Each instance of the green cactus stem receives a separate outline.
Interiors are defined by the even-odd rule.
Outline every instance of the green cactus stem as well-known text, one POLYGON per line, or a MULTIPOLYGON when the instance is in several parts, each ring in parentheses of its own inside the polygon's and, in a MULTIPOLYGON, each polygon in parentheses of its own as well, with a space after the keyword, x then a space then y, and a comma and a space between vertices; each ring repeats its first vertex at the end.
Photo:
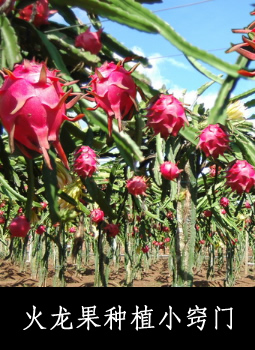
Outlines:
POLYGON ((179 199, 177 203, 177 228, 175 236, 175 251, 173 265, 173 287, 191 287, 193 283, 193 271, 192 269, 194 265, 195 245, 196 231, 195 227, 196 217, 197 187, 195 163, 196 156, 194 152, 192 152, 186 164, 178 180, 178 191, 177 195, 179 199))

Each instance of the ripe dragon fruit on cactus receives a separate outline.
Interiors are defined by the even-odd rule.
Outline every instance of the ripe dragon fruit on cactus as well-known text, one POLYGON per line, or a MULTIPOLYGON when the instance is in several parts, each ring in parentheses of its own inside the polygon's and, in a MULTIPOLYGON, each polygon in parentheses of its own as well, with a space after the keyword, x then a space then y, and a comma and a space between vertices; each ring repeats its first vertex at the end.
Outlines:
POLYGON ((100 29, 96 32, 91 32, 89 27, 86 31, 78 35, 75 39, 75 47, 82 48, 86 51, 88 51, 92 54, 93 54, 97 55, 100 50, 101 50, 102 46, 102 44, 100 40, 100 37, 103 30, 101 29, 100 29))
POLYGON ((199 137, 199 142, 196 148, 200 148, 205 154, 207 158, 211 156, 215 159, 219 157, 219 155, 223 155, 226 150, 230 149, 229 145, 230 141, 228 135, 219 124, 213 124, 215 125, 210 125, 203 129, 199 137))
POLYGON ((231 187, 232 191, 236 191, 239 194, 245 193, 243 192, 249 193, 251 189, 255 184, 255 172, 254 167, 245 160, 238 160, 228 168, 226 178, 226 186, 231 187))
POLYGON ((110 137, 112 134, 112 123, 114 116, 118 121, 119 132, 122 130, 121 121, 124 118, 131 119, 136 102, 135 103, 136 93, 136 85, 131 76, 131 73, 135 70, 134 66, 129 72, 123 66, 124 62, 119 62, 117 65, 112 62, 105 62, 101 67, 96 69, 95 74, 91 76, 92 79, 90 83, 92 89, 89 93, 95 97, 90 101, 94 101, 98 104, 92 108, 88 108, 88 110, 94 110, 100 107, 108 114, 108 131, 110 137))
POLYGON ((169 161, 166 161, 160 165, 160 171, 163 177, 168 180, 172 180, 176 179, 183 170, 178 168, 177 165, 169 161))
POLYGON ((39 225, 36 230, 36 232, 35 230, 36 234, 41 235, 45 232, 46 232, 46 226, 44 225, 39 225))
POLYGON ((14 218, 11 222, 9 226, 9 230, 11 234, 12 237, 25 237, 30 229, 30 224, 26 217, 23 215, 22 215, 14 218))
POLYGON ((97 169, 97 156, 93 149, 92 149, 88 146, 81 146, 74 154, 75 159, 74 162, 74 169, 76 173, 80 176, 84 178, 91 177, 97 169))
POLYGON ((29 22, 32 22, 36 27, 40 27, 42 25, 47 25, 48 23, 48 17, 52 14, 56 13, 58 11, 53 10, 49 10, 49 5, 48 0, 39 0, 34 3, 23 8, 23 9, 19 10, 19 18, 20 18, 29 22))
POLYGON ((209 175, 211 177, 215 177, 216 175, 216 170, 218 174, 219 174, 222 169, 219 165, 217 170, 215 163, 214 165, 212 165, 208 168, 210 168, 209 175))
POLYGON ((140 176, 134 176, 134 177, 128 180, 127 181, 126 186, 128 190, 129 193, 135 196, 140 195, 146 195, 146 191, 148 186, 144 177, 140 176))
POLYGON ((251 203, 250 205, 249 201, 247 201, 244 203, 244 207, 248 209, 252 208, 251 207, 251 203))
POLYGON ((168 95, 160 94, 156 101, 151 103, 151 105, 147 108, 149 111, 147 115, 148 121, 147 126, 153 128, 155 135, 160 134, 162 138, 167 139, 171 135, 175 137, 179 133, 180 129, 184 127, 185 123, 189 125, 188 121, 185 114, 185 109, 180 101, 172 95, 168 95))
POLYGON ((148 253, 150 249, 148 245, 145 245, 145 246, 141 248, 142 252, 146 254, 147 253, 148 253))
POLYGON ((212 211, 210 210, 204 210, 203 213, 204 216, 207 217, 211 217, 212 215, 212 211))
POLYGON ((71 89, 65 93, 63 90, 63 85, 69 85, 72 83, 60 84, 60 79, 57 74, 60 71, 54 70, 48 70, 45 63, 38 63, 33 60, 32 61, 24 60, 22 64, 15 64, 13 72, 6 69, 2 73, 5 80, 0 90, 0 118, 4 127, 8 133, 11 152, 13 152, 16 144, 20 150, 26 157, 31 158, 43 154, 47 166, 52 169, 47 151, 51 143, 55 148, 64 165, 68 168, 68 161, 59 140, 60 127, 65 120, 76 121, 83 117, 83 113, 73 118, 69 118, 65 115, 66 109, 72 107, 81 97, 79 94, 66 104, 65 103, 66 99, 71 95, 71 89))
POLYGON ((220 205, 225 208, 226 207, 229 205, 229 199, 225 197, 222 197, 220 200, 220 205))
POLYGON ((90 212, 90 217, 93 222, 98 223, 104 220, 104 212, 100 209, 95 209, 90 212))
POLYGON ((117 235, 118 235, 120 231, 119 226, 119 224, 115 224, 109 223, 111 224, 107 224, 103 229, 107 234, 109 237, 113 237, 113 238, 117 235))

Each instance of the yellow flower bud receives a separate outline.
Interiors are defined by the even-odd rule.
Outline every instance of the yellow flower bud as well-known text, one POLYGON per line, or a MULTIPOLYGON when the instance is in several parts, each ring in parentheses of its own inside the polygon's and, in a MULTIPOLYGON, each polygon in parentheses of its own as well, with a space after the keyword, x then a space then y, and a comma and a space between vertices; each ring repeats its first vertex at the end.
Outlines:
MULTIPOLYGON (((79 200, 82 196, 82 191, 83 185, 79 177, 78 179, 77 179, 71 183, 67 184, 66 186, 62 188, 62 191, 72 198, 77 202, 79 202, 79 200)), ((59 205, 61 210, 66 209, 72 209, 75 207, 61 198, 59 200, 59 205)))
POLYGON ((73 180, 72 177, 69 172, 65 167, 59 158, 56 158, 56 168, 58 185, 61 190, 64 186, 65 186, 72 183, 73 180))
POLYGON ((229 104, 227 108, 227 115, 229 120, 238 121, 240 121, 245 120, 245 116, 246 108, 243 103, 239 100, 229 104))

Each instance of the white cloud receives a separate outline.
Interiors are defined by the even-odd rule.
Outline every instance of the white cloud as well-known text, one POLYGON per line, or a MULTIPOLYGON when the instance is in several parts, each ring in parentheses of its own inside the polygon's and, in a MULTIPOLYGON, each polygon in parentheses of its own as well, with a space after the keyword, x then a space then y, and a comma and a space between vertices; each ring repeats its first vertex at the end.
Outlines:
MULTIPOLYGON (((160 59, 149 60, 149 62, 151 66, 150 68, 139 65, 137 69, 138 72, 145 75, 150 79, 152 87, 156 89, 160 89, 164 85, 168 86, 171 82, 170 80, 165 78, 161 73, 160 71, 160 67, 159 67, 162 62, 162 61, 161 57, 160 59)), ((138 55, 141 56, 145 57, 145 55, 141 48, 135 46, 132 49, 133 52, 138 55)), ((159 56, 159 54, 154 54, 156 55, 152 55, 155 57, 159 56)))
MULTIPOLYGON (((210 93, 197 97, 197 91, 193 90, 189 91, 175 84, 170 80, 164 77, 161 72, 161 64, 169 63, 177 67, 184 69, 190 69, 190 66, 178 61, 173 58, 157 58, 161 55, 156 53, 149 57, 149 62, 152 68, 143 67, 142 65, 138 66, 137 70, 142 74, 146 75, 151 81, 151 85, 156 89, 160 89, 164 85, 165 85, 169 93, 173 93, 174 96, 179 99, 182 98, 184 99, 184 103, 190 105, 191 109, 194 102, 200 103, 204 103, 205 108, 208 109, 212 108, 214 104, 217 97, 217 93, 210 93), (168 87, 171 86, 171 88, 168 87)), ((132 48, 132 51, 141 56, 145 56, 145 55, 141 48, 136 46, 132 48)))
POLYGON ((205 95, 202 95, 199 97, 197 102, 200 103, 204 103, 205 108, 210 109, 214 106, 216 99, 218 94, 216 93, 209 93, 205 95))
MULTIPOLYGON (((170 64, 174 66, 179 68, 188 70, 190 67, 184 63, 180 62, 173 58, 165 57, 160 57, 162 56, 158 53, 154 53, 154 54, 149 57, 148 56, 149 63, 151 67, 145 67, 141 65, 137 68, 137 71, 145 75, 150 79, 152 87, 156 89, 160 89, 164 85, 165 85, 167 89, 168 87, 173 85, 173 82, 169 79, 165 78, 162 73, 162 64, 170 64)), ((146 56, 140 47, 134 46, 131 50, 138 55, 145 57, 146 56)))
POLYGON ((204 104, 205 109, 211 109, 214 105, 215 101, 217 97, 217 93, 208 93, 208 94, 197 97, 197 91, 195 90, 188 91, 176 85, 173 88, 168 90, 168 93, 172 93, 177 99, 182 99, 189 109, 193 109, 193 107, 195 103, 200 104, 204 104))
POLYGON ((163 58, 164 61, 168 62, 174 66, 187 70, 190 70, 190 66, 187 65, 181 62, 180 62, 173 58, 163 58))

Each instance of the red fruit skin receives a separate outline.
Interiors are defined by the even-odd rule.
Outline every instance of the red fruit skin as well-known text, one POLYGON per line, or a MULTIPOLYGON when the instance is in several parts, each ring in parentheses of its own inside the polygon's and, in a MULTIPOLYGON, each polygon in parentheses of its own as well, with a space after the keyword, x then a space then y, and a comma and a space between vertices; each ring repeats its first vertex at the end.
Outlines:
POLYGON ((90 216, 92 221, 96 223, 98 223, 104 220, 104 212, 102 210, 98 209, 95 209, 91 211, 90 216))
POLYGON ((229 205, 229 201, 228 198, 224 197, 223 196, 220 200, 220 205, 224 207, 224 208, 228 206, 229 205))
POLYGON ((136 91, 136 85, 132 77, 130 72, 125 69, 121 64, 116 65, 114 62, 105 62, 101 67, 96 69, 95 74, 91 76, 91 86, 92 90, 91 93, 94 97, 95 101, 97 104, 94 109, 100 107, 108 114, 108 128, 109 136, 112 136, 112 121, 114 117, 118 120, 119 131, 122 131, 121 120, 125 118, 131 119, 135 105, 136 91))
POLYGON ((14 218, 11 222, 9 226, 9 230, 11 234, 12 237, 25 237, 30 229, 30 224, 26 217, 23 215, 22 215, 14 218))
POLYGON ((203 213, 205 217, 211 217, 212 216, 212 212, 209 210, 205 210, 203 213))
POLYGON ((48 205, 48 203, 46 202, 42 202, 41 203, 40 202, 42 209, 46 209, 48 205))
POLYGON ((254 187, 255 183, 255 172, 254 167, 245 160, 237 160, 235 163, 228 168, 226 178, 226 186, 231 188, 233 192, 235 191, 239 194, 245 193, 243 192, 249 193, 252 188, 254 187))
POLYGON ((92 54, 93 54, 97 55, 98 53, 102 48, 102 44, 100 38, 103 30, 101 28, 99 31, 95 32, 91 32, 89 27, 86 31, 78 35, 75 39, 75 47, 82 48, 86 51, 88 51, 92 54))
POLYGON ((172 220, 174 217, 174 215, 170 210, 166 215, 168 219, 172 220))
POLYGON ((181 128, 183 128, 185 124, 189 125, 188 121, 185 114, 185 110, 181 102, 172 95, 168 95, 160 94, 157 100, 151 104, 148 108, 148 112, 147 117, 148 119, 147 126, 153 129, 155 135, 160 134, 162 138, 167 139, 170 135, 177 136, 181 128))
POLYGON ((69 230, 69 233, 75 233, 77 230, 77 228, 73 226, 73 228, 72 226, 69 230))
POLYGON ((16 0, 10 2, 10 4, 8 4, 7 5, 6 0, 0 0, 0 7, 2 7, 1 12, 3 12, 7 14, 7 15, 13 10, 16 0), (6 6, 3 6, 4 5, 6 6))
POLYGON ((0 217, 0 224, 4 224, 6 220, 4 217, 0 217))
POLYGON ((250 203, 248 202, 250 201, 246 201, 244 204, 245 208, 250 209, 251 207, 250 203))
POLYGON ((129 193, 135 196, 142 195, 146 195, 147 186, 146 182, 142 176, 134 176, 134 177, 128 180, 127 179, 126 186, 127 188, 129 193))
MULTIPOLYGON (((215 177, 216 175, 216 165, 212 165, 211 167, 210 165, 210 169, 209 176, 211 177, 215 177)), ((222 168, 218 166, 218 175, 220 173, 221 169, 222 168)))
POLYGON ((65 101, 71 91, 65 93, 57 75, 58 70, 48 70, 45 63, 38 63, 34 61, 24 60, 22 64, 16 64, 12 72, 5 69, 4 82, 0 90, 0 118, 5 129, 9 135, 10 148, 13 153, 15 147, 14 142, 26 157, 33 158, 41 154, 43 154, 47 166, 52 169, 48 153, 51 143, 55 148, 65 166, 68 168, 68 162, 59 140, 59 134, 61 126, 65 120, 74 121, 79 120, 83 115, 78 116, 70 119, 65 114, 67 106, 69 107, 75 103, 72 99, 66 106, 65 101))
POLYGON ((119 234, 120 230, 119 229, 119 225, 115 224, 107 224, 103 229, 108 235, 110 237, 114 237, 119 234))
POLYGON ((36 230, 35 232, 39 235, 42 235, 45 231, 46 233, 46 226, 44 225, 39 225, 36 230))
POLYGON ((49 15, 50 15, 58 11, 53 10, 51 12, 49 9, 49 5, 48 0, 37 0, 35 4, 31 4, 20 10, 19 11, 19 18, 28 21, 28 22, 32 20, 32 22, 36 27, 40 27, 41 25, 45 25, 49 24, 48 19, 49 15), (34 5, 35 7, 35 16, 34 13, 34 5))
POLYGON ((202 131, 199 137, 199 142, 197 147, 199 148, 205 153, 206 157, 210 157, 211 156, 215 159, 219 157, 219 155, 223 155, 226 150, 230 149, 229 145, 230 141, 227 133, 221 128, 219 124, 213 124, 215 125, 210 125, 203 130, 202 131))
POLYGON ((183 170, 180 170, 177 166, 177 165, 169 161, 167 161, 160 165, 160 171, 162 175, 165 179, 170 180, 170 181, 176 179, 183 170))
POLYGON ((81 146, 74 154, 74 159, 75 157, 74 164, 74 169, 76 173, 80 176, 84 178, 90 177, 96 172, 97 168, 97 157, 95 152, 88 146, 81 146))
POLYGON ((147 245, 143 247, 140 249, 144 252, 142 253, 147 253, 149 250, 149 246, 147 245))

